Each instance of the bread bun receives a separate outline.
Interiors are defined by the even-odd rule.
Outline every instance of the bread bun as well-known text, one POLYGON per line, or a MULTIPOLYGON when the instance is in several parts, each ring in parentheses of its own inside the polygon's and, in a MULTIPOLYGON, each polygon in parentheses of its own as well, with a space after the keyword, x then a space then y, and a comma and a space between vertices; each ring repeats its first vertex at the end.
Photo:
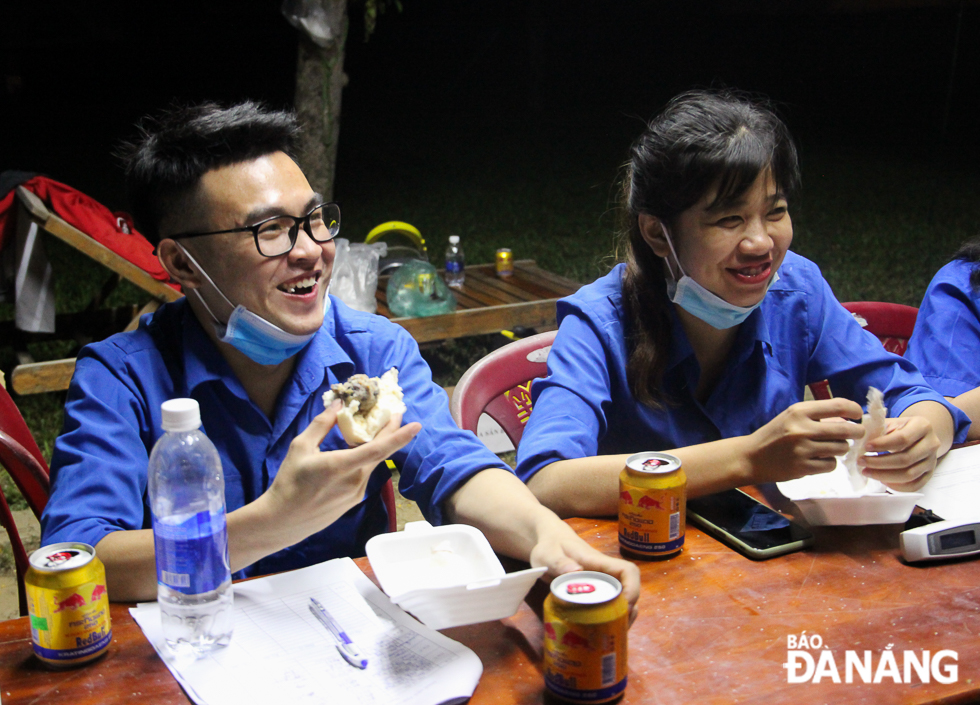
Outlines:
POLYGON ((370 441, 387 425, 394 413, 405 413, 406 407, 402 400, 403 394, 398 382, 398 370, 393 367, 380 377, 369 377, 363 374, 352 375, 346 382, 332 385, 331 390, 324 393, 323 400, 325 407, 329 408, 335 399, 339 399, 344 403, 337 416, 337 424, 348 445, 353 447, 370 441))

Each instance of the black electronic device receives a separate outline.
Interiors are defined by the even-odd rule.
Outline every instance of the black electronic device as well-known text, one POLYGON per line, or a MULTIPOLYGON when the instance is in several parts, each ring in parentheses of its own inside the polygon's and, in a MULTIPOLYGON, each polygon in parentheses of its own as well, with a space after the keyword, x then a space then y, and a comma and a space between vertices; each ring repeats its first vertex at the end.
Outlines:
POLYGON ((803 549, 813 544, 813 535, 804 527, 788 519, 740 490, 732 489, 687 501, 687 518, 690 523, 749 558, 756 560, 763 560, 803 549))

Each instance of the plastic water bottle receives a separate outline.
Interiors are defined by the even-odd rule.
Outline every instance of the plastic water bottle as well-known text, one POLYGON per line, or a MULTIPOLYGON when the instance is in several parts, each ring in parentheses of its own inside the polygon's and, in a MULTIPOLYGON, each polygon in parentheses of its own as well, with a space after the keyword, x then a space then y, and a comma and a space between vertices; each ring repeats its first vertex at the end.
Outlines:
POLYGON ((162 427, 165 432, 155 445, 149 458, 148 489, 152 513, 158 587, 158 598, 164 636, 169 647, 176 653, 193 653, 200 656, 229 642, 233 630, 232 607, 233 597, 229 559, 223 474, 219 457, 214 445, 199 429, 201 422, 199 405, 194 399, 173 399, 162 404, 162 427))
POLYGON ((462 288, 465 280, 465 263, 463 250, 459 243, 460 239, 458 235, 451 235, 449 238, 449 244, 447 248, 445 257, 446 263, 445 268, 446 274, 445 278, 448 286, 456 288, 462 288))

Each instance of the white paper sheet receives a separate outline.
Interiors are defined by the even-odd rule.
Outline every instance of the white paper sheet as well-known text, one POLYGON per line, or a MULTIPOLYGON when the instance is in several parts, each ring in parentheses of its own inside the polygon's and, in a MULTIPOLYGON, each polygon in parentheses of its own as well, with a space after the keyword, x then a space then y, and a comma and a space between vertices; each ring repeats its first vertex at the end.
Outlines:
POLYGON ((980 445, 975 445, 949 451, 937 465, 934 475, 921 491, 925 496, 919 503, 922 507, 930 510, 947 520, 980 522, 980 445))
POLYGON ((385 705, 429 705, 465 699, 472 695, 482 673, 482 663, 470 649, 420 624, 394 604, 346 557, 288 573, 234 585, 235 629, 230 645, 198 660, 174 658, 163 640, 157 603, 143 603, 130 610, 139 626, 190 697, 201 705, 239 705, 275 703, 385 705), (351 666, 340 656, 334 639, 309 611, 310 597, 316 597, 335 618, 370 662, 364 671, 351 666))

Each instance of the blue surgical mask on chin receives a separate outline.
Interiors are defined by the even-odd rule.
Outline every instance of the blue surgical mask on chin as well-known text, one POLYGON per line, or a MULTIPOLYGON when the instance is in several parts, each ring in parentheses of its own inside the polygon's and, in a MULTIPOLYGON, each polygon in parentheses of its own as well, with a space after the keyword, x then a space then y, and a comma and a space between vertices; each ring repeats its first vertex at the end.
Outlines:
MULTIPOLYGON (((681 275, 679 280, 673 279, 673 274, 668 261, 666 262, 671 278, 667 282, 667 290, 670 300, 692 315, 719 330, 728 329, 740 324, 763 302, 765 295, 754 305, 747 307, 736 306, 715 295, 686 274, 681 266, 666 226, 661 223, 664 234, 681 275)), ((766 291, 778 280, 778 273, 774 272, 769 281, 766 291)))
MULTIPOLYGON (((234 306, 213 282, 205 271, 185 249, 180 248, 209 283, 234 309, 226 324, 221 323, 196 289, 192 289, 213 320, 213 328, 219 340, 231 345, 255 362, 262 365, 278 365, 303 350, 316 333, 301 335, 290 334, 241 305, 234 306)), ((324 311, 330 306, 329 296, 325 296, 324 311)))

